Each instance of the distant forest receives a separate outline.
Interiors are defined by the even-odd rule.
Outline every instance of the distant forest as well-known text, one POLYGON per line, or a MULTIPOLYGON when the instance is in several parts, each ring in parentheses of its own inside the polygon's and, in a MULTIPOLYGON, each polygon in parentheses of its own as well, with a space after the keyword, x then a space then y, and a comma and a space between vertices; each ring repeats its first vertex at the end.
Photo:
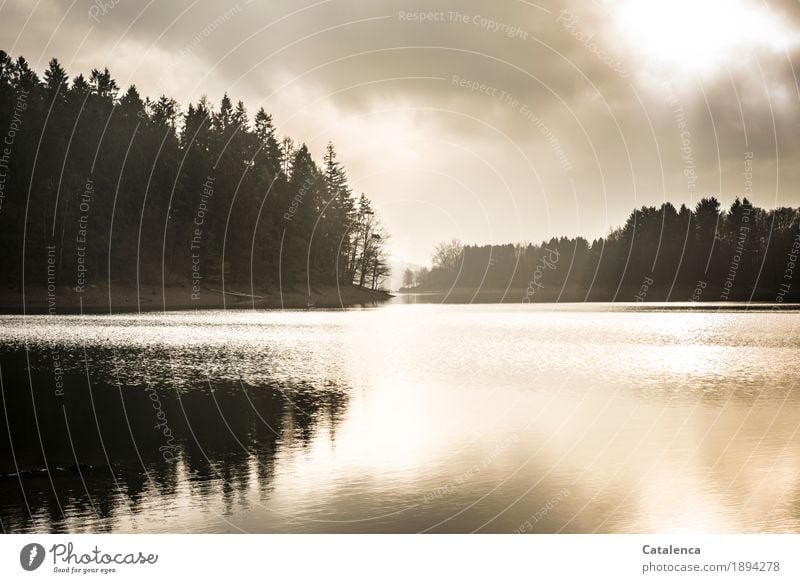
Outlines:
POLYGON ((438 245, 433 258, 433 268, 404 273, 405 291, 445 291, 457 288, 480 289, 524 289, 524 294, 512 294, 512 301, 552 300, 557 297, 570 300, 639 301, 695 301, 756 300, 780 302, 800 300, 800 286, 793 286, 800 253, 800 209, 782 207, 768 211, 754 206, 746 199, 737 199, 726 212, 715 197, 708 197, 698 202, 694 209, 665 203, 658 207, 643 207, 632 212, 623 226, 612 231, 608 236, 590 242, 583 238, 554 238, 540 244, 464 246, 456 240, 438 245))
POLYGON ((122 92, 106 68, 69 79, 66 70, 53 58, 41 80, 22 56, 15 60, 0 50, 0 228, 0 281, 6 284, 51 285, 55 272, 59 287, 78 289, 94 282, 160 285, 215 282, 245 282, 267 287, 298 285, 351 284, 376 289, 389 273, 386 236, 367 196, 354 197, 333 145, 329 143, 322 164, 317 166, 305 144, 297 146, 290 137, 279 138, 270 115, 261 107, 251 119, 242 101, 235 103, 226 94, 216 108, 205 97, 182 111, 175 100, 164 95, 154 101, 141 96, 134 85, 122 92))

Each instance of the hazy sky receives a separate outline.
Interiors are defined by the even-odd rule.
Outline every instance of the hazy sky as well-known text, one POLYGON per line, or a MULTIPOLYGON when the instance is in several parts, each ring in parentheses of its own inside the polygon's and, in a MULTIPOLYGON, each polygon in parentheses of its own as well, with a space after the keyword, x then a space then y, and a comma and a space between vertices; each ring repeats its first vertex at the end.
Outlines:
POLYGON ((468 243, 537 241, 556 235, 601 236, 624 221, 632 207, 669 202, 693 204, 706 195, 717 195, 726 207, 736 196, 752 192, 751 201, 763 206, 800 205, 800 91, 795 73, 799 73, 800 7, 795 0, 634 0, 534 2, 335 0, 145 1, 121 0, 0 0, 0 47, 15 56, 23 54, 40 74, 51 57, 57 56, 71 76, 107 65, 122 88, 134 83, 144 96, 171 95, 185 105, 205 94, 216 104, 224 92, 244 101, 252 114, 260 105, 272 113, 279 132, 307 143, 319 161, 327 140, 335 142, 354 189, 372 197, 391 235, 395 258, 423 263, 437 241, 457 237, 468 243), (752 160, 752 176, 744 174, 748 157, 752 160))

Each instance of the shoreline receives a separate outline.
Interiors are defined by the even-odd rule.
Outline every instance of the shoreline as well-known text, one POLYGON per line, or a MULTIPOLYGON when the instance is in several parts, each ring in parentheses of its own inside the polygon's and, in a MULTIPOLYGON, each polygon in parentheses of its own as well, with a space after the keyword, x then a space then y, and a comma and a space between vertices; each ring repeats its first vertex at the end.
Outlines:
POLYGON ((197 299, 192 298, 192 287, 188 284, 163 287, 153 286, 130 287, 112 285, 110 292, 106 285, 86 285, 84 293, 75 293, 72 288, 59 287, 50 295, 46 286, 26 286, 24 310, 22 288, 16 286, 0 285, 0 315, 35 315, 122 314, 177 311, 220 310, 265 310, 334 309, 375 306, 397 297, 400 303, 418 303, 408 299, 416 298, 426 300, 419 303, 467 304, 511 304, 516 303, 557 304, 580 303, 648 304, 652 303, 681 304, 690 303, 696 306, 738 303, 796 306, 800 303, 800 297, 787 297, 783 303, 770 297, 771 290, 761 290, 750 299, 749 294, 733 295, 727 300, 711 297, 693 300, 674 290, 671 298, 666 302, 661 293, 654 293, 644 301, 638 301, 622 290, 614 300, 608 290, 595 289, 588 297, 584 290, 545 286, 536 296, 526 298, 524 289, 482 289, 456 288, 449 291, 411 291, 403 289, 393 293, 359 288, 355 286, 322 286, 312 289, 310 295, 301 286, 284 290, 282 294, 277 290, 253 290, 252 296, 247 286, 227 285, 224 292, 220 287, 203 287, 197 299))
POLYGON ((301 287, 288 289, 283 291, 255 289, 251 296, 249 286, 230 285, 222 292, 222 286, 202 288, 197 299, 193 299, 191 285, 133 287, 112 285, 110 289, 104 285, 87 285, 83 293, 75 293, 72 288, 60 287, 50 294, 46 286, 25 286, 23 307, 23 291, 21 287, 5 285, 0 286, 0 314, 7 315, 29 314, 34 315, 51 314, 55 315, 94 314, 112 313, 117 314, 141 312, 246 309, 257 310, 276 309, 341 308, 376 305, 394 297, 387 292, 364 289, 353 286, 322 286, 312 289, 310 294, 301 287))
POLYGON ((416 290, 408 288, 402 288, 397 291, 398 295, 429 297, 440 297, 443 303, 613 303, 691 303, 699 305, 732 302, 741 302, 775 304, 793 304, 800 303, 800 293, 794 292, 782 296, 774 289, 760 288, 754 293, 750 290, 731 293, 726 299, 708 292, 705 296, 696 293, 696 289, 676 288, 672 290, 657 288, 651 289, 648 294, 642 295, 640 289, 624 288, 610 290, 596 287, 590 291, 576 286, 545 286, 530 295, 525 288, 493 289, 480 289, 457 287, 447 290, 416 290))

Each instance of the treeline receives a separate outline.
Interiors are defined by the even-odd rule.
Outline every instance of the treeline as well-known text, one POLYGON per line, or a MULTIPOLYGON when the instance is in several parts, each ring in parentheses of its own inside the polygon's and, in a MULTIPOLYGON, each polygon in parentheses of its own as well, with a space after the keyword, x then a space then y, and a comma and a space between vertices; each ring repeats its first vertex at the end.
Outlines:
POLYGON ((780 302, 800 300, 800 289, 794 284, 800 252, 800 210, 786 207, 768 210, 752 206, 749 201, 736 199, 728 210, 722 210, 718 199, 711 197, 702 199, 693 210, 683 205, 678 209, 668 202, 658 207, 643 207, 632 212, 623 226, 612 231, 608 236, 590 242, 583 238, 554 238, 540 244, 463 246, 457 240, 439 245, 433 258, 433 268, 403 275, 408 291, 444 291, 454 288, 485 289, 524 289, 524 301, 557 297, 579 300, 653 301, 674 300, 714 301, 757 299, 780 302))
POLYGON ((317 165, 304 144, 296 146, 290 137, 279 138, 270 115, 261 108, 251 118, 242 102, 233 103, 226 93, 217 108, 204 98, 182 111, 175 100, 164 95, 154 101, 141 96, 134 85, 122 92, 106 68, 71 79, 55 58, 40 80, 22 56, 15 60, 0 50, 0 217, 0 272, 3 283, 37 285, 52 283, 77 289, 97 281, 159 285, 245 282, 266 287, 341 283, 377 288, 388 274, 386 236, 367 196, 354 197, 332 144, 328 145, 322 165, 317 165))

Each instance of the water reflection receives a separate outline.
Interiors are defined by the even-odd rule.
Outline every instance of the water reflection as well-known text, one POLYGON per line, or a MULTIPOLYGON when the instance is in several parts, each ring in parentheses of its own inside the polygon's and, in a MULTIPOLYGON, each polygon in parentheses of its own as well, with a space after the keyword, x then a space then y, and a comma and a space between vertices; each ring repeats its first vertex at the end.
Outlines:
MULTIPOLYGON (((61 532, 114 530, 126 523, 136 526, 138 513, 155 503, 167 512, 190 499, 220 498, 220 514, 230 513, 237 502, 247 498, 251 489, 267 490, 273 476, 276 453, 279 447, 305 447, 319 431, 331 436, 348 401, 344 387, 281 386, 277 383, 254 386, 241 383, 197 380, 197 385, 189 388, 183 380, 178 391, 164 379, 143 385, 115 383, 101 372, 89 379, 73 352, 62 353, 64 396, 58 394, 47 354, 17 350, 4 352, 0 358, 6 411, 11 413, 2 434, 11 434, 11 448, 7 438, 2 441, 2 520, 7 532, 31 528, 61 532)), ((124 362, 153 362, 154 354, 86 349, 93 363, 105 363, 110 373, 124 362)), ((142 376, 153 378, 153 371, 142 370, 142 376)))
POLYGON ((0 318, 0 361, 4 415, 0 420, 0 516, 3 531, 116 532, 474 532, 796 531, 800 526, 800 400, 796 387, 799 313, 547 308, 536 306, 442 306, 417 304, 357 311, 216 312, 122 316, 0 318))

